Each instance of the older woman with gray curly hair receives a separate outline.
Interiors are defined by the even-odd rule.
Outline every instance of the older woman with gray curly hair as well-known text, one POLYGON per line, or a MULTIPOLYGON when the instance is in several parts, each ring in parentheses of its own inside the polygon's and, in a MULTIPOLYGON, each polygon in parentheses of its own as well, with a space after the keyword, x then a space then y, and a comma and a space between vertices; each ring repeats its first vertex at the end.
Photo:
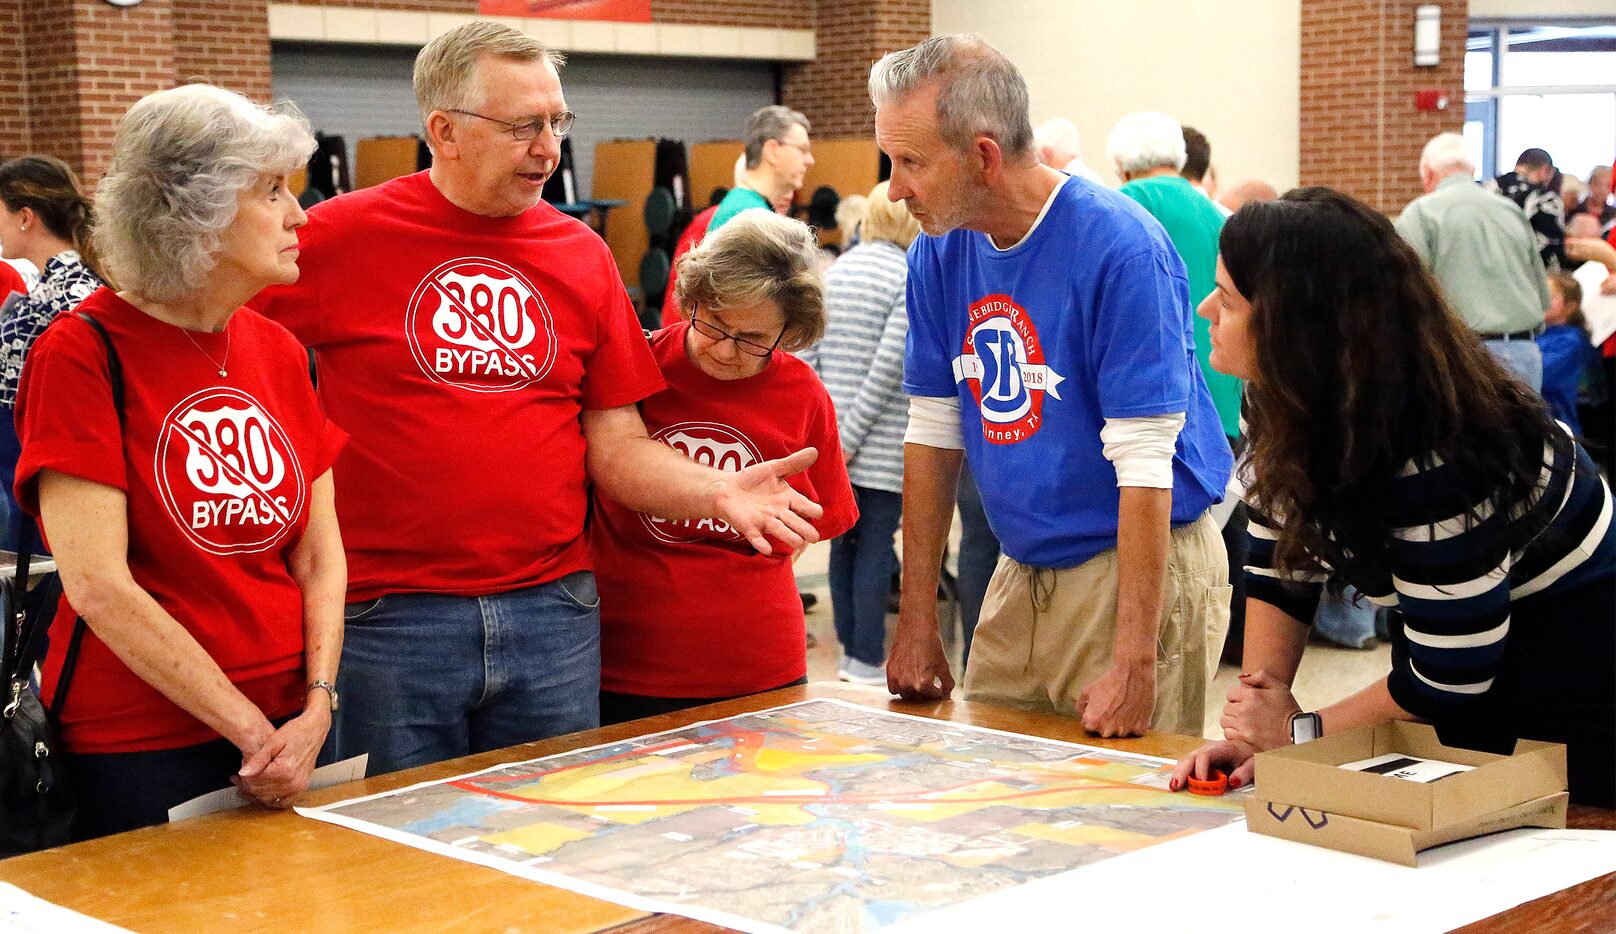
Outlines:
MULTIPOLYGON (((808 365, 787 352, 809 347, 824 332, 825 318, 815 236, 804 224, 764 211, 744 211, 680 260, 677 292, 684 320, 651 335, 651 347, 668 387, 638 405, 649 434, 698 462, 732 473, 811 445, 821 453, 812 467, 786 482, 824 509, 813 525, 822 541, 841 535, 858 516, 840 447, 832 399, 808 365)), ((805 622, 788 548, 774 542, 774 554, 761 554, 723 520, 670 520, 635 512, 597 492, 591 543, 601 602, 601 722, 619 722, 800 683, 806 675, 805 622)))
POLYGON ((305 121, 292 109, 265 108, 215 86, 191 85, 151 94, 130 108, 116 136, 113 165, 96 193, 94 241, 118 291, 103 287, 45 330, 24 367, 16 412, 23 447, 15 484, 22 507, 38 518, 56 557, 63 588, 41 686, 59 720, 68 768, 80 799, 73 835, 81 839, 165 821, 170 807, 233 782, 247 798, 280 808, 305 789, 334 711, 346 573, 329 470, 346 436, 322 416, 303 352, 290 334, 242 305, 267 285, 295 282, 302 213, 285 180, 315 146, 305 121))

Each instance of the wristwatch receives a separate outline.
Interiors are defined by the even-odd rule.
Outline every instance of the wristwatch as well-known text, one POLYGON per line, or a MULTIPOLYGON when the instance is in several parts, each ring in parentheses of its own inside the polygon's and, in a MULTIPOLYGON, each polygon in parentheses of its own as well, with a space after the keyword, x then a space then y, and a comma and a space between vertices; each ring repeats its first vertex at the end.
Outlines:
POLYGON ((1319 738, 1322 734, 1322 721, 1319 713, 1298 711, 1292 714, 1290 721, 1290 731, 1292 742, 1296 744, 1304 743, 1319 738))
POLYGON ((329 709, 332 714, 336 713, 339 709, 339 696, 337 690, 331 682, 324 680, 316 680, 309 683, 306 692, 311 692, 316 689, 320 689, 326 691, 329 697, 329 709))

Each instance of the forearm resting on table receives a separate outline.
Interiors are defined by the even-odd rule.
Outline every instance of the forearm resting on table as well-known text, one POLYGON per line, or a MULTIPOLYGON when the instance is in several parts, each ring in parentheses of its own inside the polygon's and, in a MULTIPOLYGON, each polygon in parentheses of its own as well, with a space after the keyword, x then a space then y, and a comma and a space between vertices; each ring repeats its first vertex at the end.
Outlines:
POLYGON ((1117 552, 1118 581, 1117 618, 1114 652, 1114 661, 1154 664, 1163 605, 1163 593, 1171 531, 1172 489, 1125 486, 1119 489, 1117 552))
POLYGON ((45 527, 68 601, 97 636, 140 679, 240 748, 250 749, 272 732, 266 717, 231 682, 193 636, 133 580, 126 558, 128 544, 125 495, 115 488, 47 470, 40 477, 40 504, 45 527))
POLYGON ((1306 644, 1308 627, 1272 604, 1251 597, 1246 600, 1246 617, 1241 668, 1247 673, 1264 672, 1287 685, 1293 684, 1306 644))

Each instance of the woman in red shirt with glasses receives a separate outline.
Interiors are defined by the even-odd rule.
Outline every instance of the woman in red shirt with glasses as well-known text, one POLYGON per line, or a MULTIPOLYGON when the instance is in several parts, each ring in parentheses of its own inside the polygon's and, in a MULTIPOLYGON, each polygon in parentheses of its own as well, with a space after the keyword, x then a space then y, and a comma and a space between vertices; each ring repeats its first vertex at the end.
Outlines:
MULTIPOLYGON (((787 481, 825 510, 814 524, 822 541, 845 532, 857 518, 829 395, 809 366, 786 351, 805 349, 823 333, 824 317, 815 238, 807 226, 769 212, 748 210, 711 235, 680 261, 677 288, 683 320, 650 336, 651 345, 668 388, 639 404, 650 435, 704 464, 732 472, 813 445, 820 455, 813 466, 787 481)), ((620 722, 805 682, 805 621, 788 550, 773 541, 772 553, 761 553, 720 519, 668 520, 632 511, 596 492, 591 545, 601 597, 602 661, 601 723, 620 722)))

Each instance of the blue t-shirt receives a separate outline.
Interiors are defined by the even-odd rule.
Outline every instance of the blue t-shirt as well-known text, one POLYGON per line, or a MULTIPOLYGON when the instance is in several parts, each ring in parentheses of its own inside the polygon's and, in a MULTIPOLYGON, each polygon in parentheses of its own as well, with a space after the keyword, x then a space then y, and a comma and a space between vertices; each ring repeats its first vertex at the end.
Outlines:
POLYGON ((908 254, 908 334, 904 388, 909 395, 959 398, 966 457, 979 487, 990 524, 1007 554, 1025 564, 1044 567, 1073 567, 1116 545, 1119 494, 1114 466, 1103 456, 1100 434, 1105 419, 1186 413, 1173 461, 1173 525, 1191 522, 1221 498, 1233 465, 1231 452, 1197 362, 1185 267, 1159 224, 1135 202, 1079 177, 1068 177, 1040 222, 1013 248, 999 252, 982 233, 963 230, 917 239, 908 254))

